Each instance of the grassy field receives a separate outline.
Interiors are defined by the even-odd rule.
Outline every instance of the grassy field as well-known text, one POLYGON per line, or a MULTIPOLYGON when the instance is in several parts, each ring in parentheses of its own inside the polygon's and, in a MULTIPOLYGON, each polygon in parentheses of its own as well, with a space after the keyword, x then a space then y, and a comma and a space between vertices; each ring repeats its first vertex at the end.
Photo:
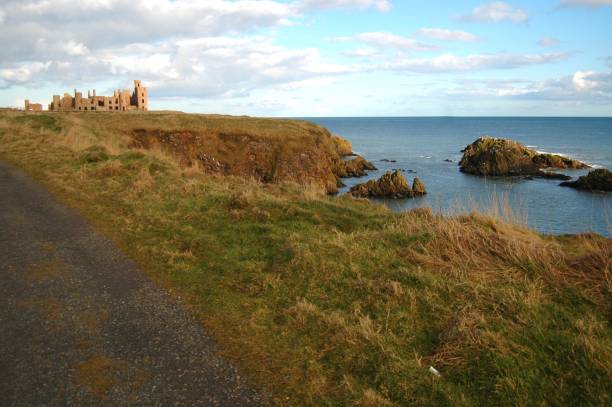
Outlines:
MULTIPOLYGON (((319 188, 283 181, 263 183, 244 177, 206 175, 192 166, 183 166, 163 149, 133 150, 124 128, 136 122, 150 129, 173 127, 172 121, 215 127, 230 118, 168 114, 22 114, 0 111, 0 157, 17 165, 48 186, 54 194, 80 211, 101 231, 112 238, 158 282, 183 299, 217 338, 224 352, 279 405, 348 405, 371 406, 430 405, 610 405, 612 376, 611 287, 611 241, 596 235, 549 237, 485 214, 444 217, 423 209, 397 214, 363 200, 325 196, 319 188)), ((292 134, 285 129, 306 126, 300 122, 268 121, 262 125, 279 135, 272 143, 293 144, 307 133, 292 134)), ((259 119, 234 118, 232 124, 256 134, 263 123, 259 119)))

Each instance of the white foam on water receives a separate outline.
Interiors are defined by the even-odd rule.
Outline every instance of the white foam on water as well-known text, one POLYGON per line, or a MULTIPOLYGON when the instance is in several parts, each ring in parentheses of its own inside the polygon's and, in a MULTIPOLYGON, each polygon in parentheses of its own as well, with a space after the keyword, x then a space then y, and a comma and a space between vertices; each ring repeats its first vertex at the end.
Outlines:
POLYGON ((554 152, 550 152, 538 150, 536 150, 537 153, 542 154, 549 154, 556 155, 564 157, 569 158, 569 155, 562 153, 554 152))

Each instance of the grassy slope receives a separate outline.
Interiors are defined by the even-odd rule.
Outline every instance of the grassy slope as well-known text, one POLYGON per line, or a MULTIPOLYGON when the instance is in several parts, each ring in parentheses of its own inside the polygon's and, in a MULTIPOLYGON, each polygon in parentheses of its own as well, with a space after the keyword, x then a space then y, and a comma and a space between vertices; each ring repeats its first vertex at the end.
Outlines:
POLYGON ((330 134, 325 128, 304 121, 238 117, 214 115, 191 115, 175 113, 156 113, 147 115, 139 114, 127 115, 103 114, 82 116, 76 115, 64 115, 62 119, 68 146, 77 147, 90 144, 99 140, 114 152, 124 151, 128 146, 171 152, 180 165, 202 168, 211 173, 240 176, 266 182, 284 181, 288 180, 314 184, 331 192, 337 191, 336 175, 344 165, 341 155, 352 152, 350 143, 330 134))
POLYGON ((112 130, 123 120, 157 120, 156 115, 69 115, 23 115, 0 112, 0 156, 27 170, 112 237, 158 281, 180 294, 218 338, 226 353, 281 405, 521 405, 532 404, 569 405, 610 405, 612 335, 610 328, 610 241, 596 236, 552 238, 481 215, 448 218, 417 211, 397 215, 375 205, 345 197, 331 198, 289 183, 263 185, 239 178, 207 177, 191 169, 181 169, 160 152, 143 154, 127 151, 121 132, 96 130, 104 120, 113 120, 112 130), (111 156, 108 160, 89 160, 82 150, 94 144, 105 145, 111 156), (432 365, 442 373, 438 378, 427 371, 432 365))

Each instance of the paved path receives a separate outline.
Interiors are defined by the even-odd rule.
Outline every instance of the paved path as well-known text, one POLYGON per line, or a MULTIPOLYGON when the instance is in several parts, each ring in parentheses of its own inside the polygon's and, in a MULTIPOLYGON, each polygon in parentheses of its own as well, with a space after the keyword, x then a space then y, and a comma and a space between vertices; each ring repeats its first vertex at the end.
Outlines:
POLYGON ((214 406, 260 405, 260 399, 229 364, 215 355, 215 345, 197 321, 161 289, 153 284, 108 240, 98 234, 74 211, 58 203, 41 187, 22 173, 0 161, 0 402, 1 406, 214 406))

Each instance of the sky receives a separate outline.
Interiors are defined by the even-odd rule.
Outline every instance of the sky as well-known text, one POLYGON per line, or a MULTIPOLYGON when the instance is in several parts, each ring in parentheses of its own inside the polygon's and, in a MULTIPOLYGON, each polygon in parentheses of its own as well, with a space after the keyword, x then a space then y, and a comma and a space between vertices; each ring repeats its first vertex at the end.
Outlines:
POLYGON ((207 113, 293 117, 339 116, 612 116, 612 0, 407 1, 387 0, 0 0, 0 106, 22 106, 24 98, 47 105, 55 94, 97 88, 97 95, 111 95, 115 88, 129 88, 136 78, 149 88, 149 109, 207 113))

